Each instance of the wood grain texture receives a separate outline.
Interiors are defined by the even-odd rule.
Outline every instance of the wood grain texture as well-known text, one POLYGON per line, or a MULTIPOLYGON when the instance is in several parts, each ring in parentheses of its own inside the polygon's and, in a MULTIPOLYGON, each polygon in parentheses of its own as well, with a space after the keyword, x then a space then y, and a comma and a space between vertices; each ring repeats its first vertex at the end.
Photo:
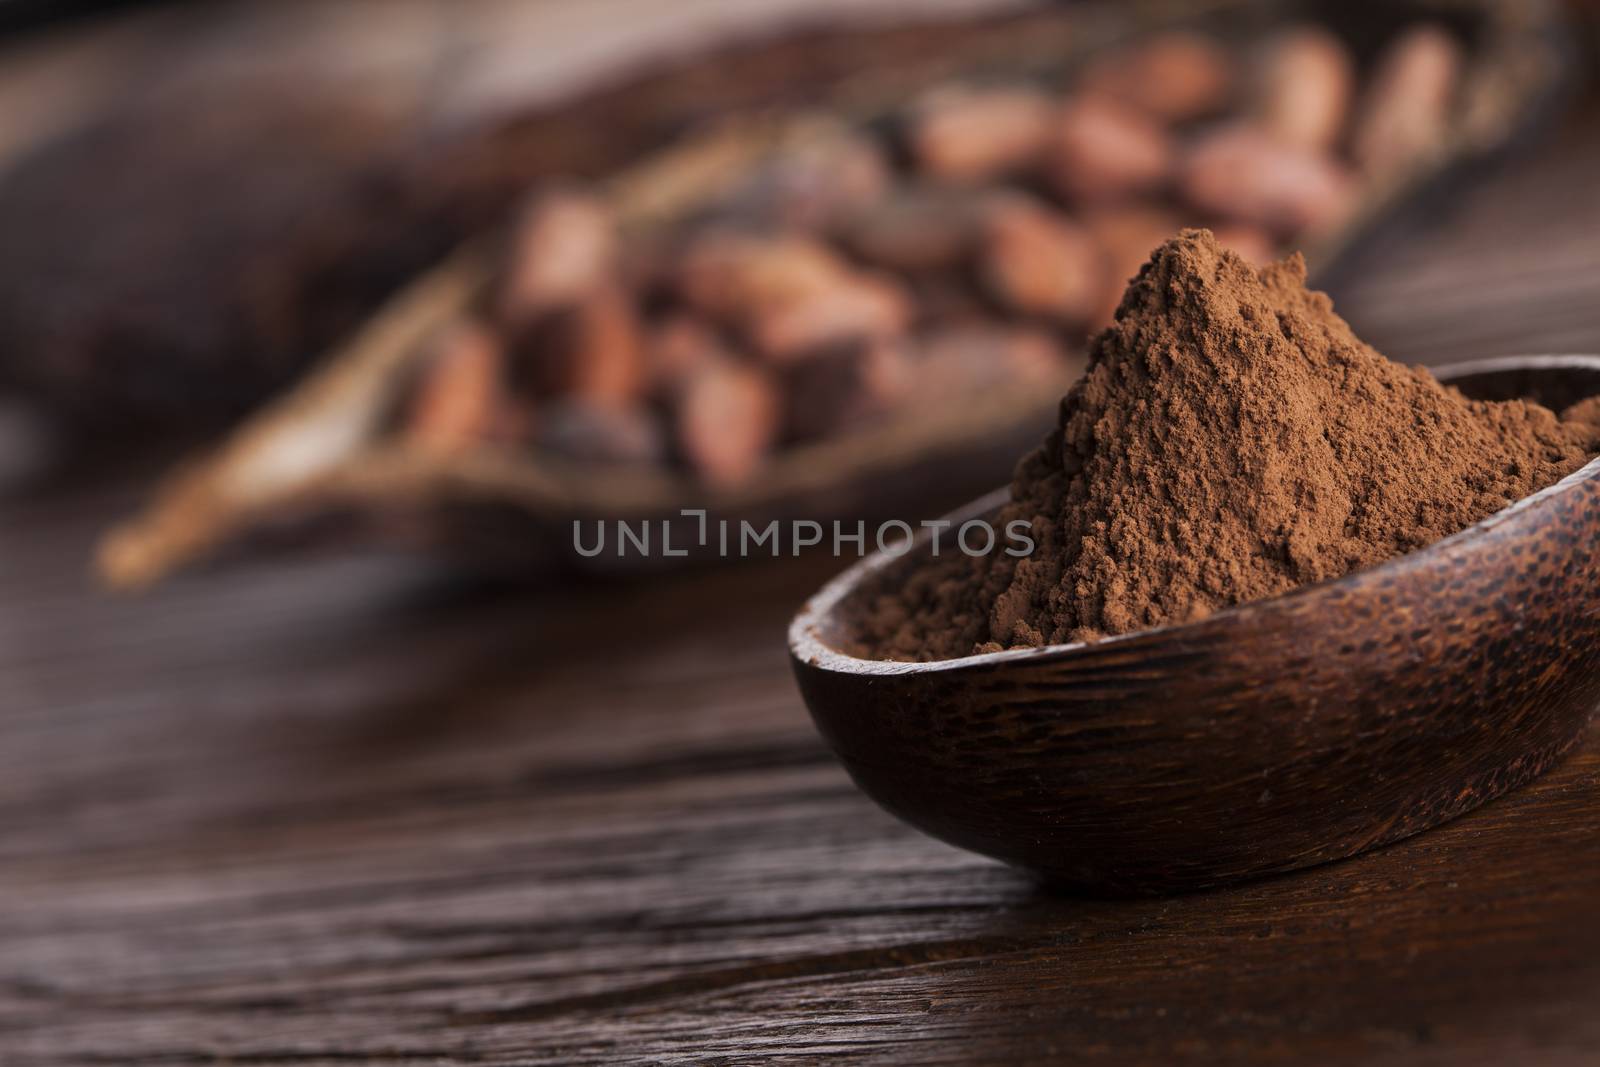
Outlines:
MULTIPOLYGON (((722 573, 512 597, 456 587, 395 560, 308 564, 187 579, 145 601, 104 600, 89 590, 83 564, 95 530, 135 501, 132 484, 114 480, 0 508, 0 1063, 28 1067, 106 1064, 537 1064, 845 1061, 904 1065, 1012 1062, 1590 1064, 1600 1047, 1600 737, 1536 784, 1437 830, 1361 858, 1231 890, 1151 902, 1087 902, 1041 895, 1024 876, 903 828, 857 793, 814 735, 788 673, 782 627, 833 564, 789 560, 722 573)), ((1433 228, 1403 233, 1340 306, 1394 355, 1439 361, 1524 349, 1600 349, 1598 146, 1584 127, 1520 164, 1433 228)))
POLYGON ((838 1052, 884 1063, 1041 1062, 1058 1053, 1097 1059, 1383 1055, 1396 1061, 1462 1062, 1462 1049, 1584 1062, 1600 1040, 1593 1002, 1600 989, 1600 756, 1592 749, 1525 791, 1437 831, 1367 858, 1237 890, 1151 903, 1083 902, 1040 895, 1025 877, 902 828, 856 793, 816 739, 787 677, 781 623, 821 567, 771 565, 643 590, 588 590, 528 601, 465 596, 391 563, 304 567, 184 584, 148 602, 102 602, 84 595, 74 567, 103 506, 99 494, 36 506, 26 538, 7 515, 0 670, 7 690, 0 755, 0 1049, 7 1064, 462 1062, 559 1063, 815 1060, 838 1052), (625 619, 636 648, 620 661, 611 635, 625 619), (694 600, 733 603, 686 620, 694 600))

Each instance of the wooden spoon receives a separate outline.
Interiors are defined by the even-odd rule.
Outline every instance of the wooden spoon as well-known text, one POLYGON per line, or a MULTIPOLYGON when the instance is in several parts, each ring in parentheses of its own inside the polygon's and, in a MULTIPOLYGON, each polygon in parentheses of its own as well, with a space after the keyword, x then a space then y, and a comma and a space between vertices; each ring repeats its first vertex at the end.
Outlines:
MULTIPOLYGON (((820 730, 860 787, 889 811, 938 838, 1031 870, 1055 885, 1101 894, 1147 894, 1196 889, 1347 857, 1444 822, 1541 774, 1577 742, 1600 693, 1600 459, 1561 481, 1426 549, 1340 579, 1223 611, 1206 619, 1103 640, 921 663, 860 660, 832 647, 849 634, 849 600, 867 578, 916 560, 872 556, 824 587, 793 621, 788 639, 801 692, 820 730)), ((1435 373, 1476 399, 1531 397, 1555 409, 1600 392, 1600 356, 1528 356, 1453 365, 1435 373)), ((1006 499, 1003 490, 950 517, 957 523, 992 512, 1006 499)))

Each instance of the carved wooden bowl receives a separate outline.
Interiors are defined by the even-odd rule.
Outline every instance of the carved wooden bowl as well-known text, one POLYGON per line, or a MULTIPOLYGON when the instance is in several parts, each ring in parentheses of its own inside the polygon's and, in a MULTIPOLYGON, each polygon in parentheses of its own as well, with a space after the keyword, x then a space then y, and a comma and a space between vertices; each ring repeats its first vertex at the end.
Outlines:
MULTIPOLYGON (((1347 857, 1444 822, 1539 775, 1574 746, 1600 696, 1600 459, 1445 541, 1366 571, 1186 623, 1106 640, 921 663, 860 660, 829 647, 848 635, 848 600, 868 576, 915 561, 872 556, 827 585, 793 621, 788 639, 800 689, 821 732, 861 788, 891 813, 941 839, 1036 872, 1055 886, 1102 894, 1150 894, 1196 889, 1347 857)), ((1456 365, 1435 371, 1474 398, 1532 397, 1556 409, 1600 390, 1600 356, 1532 356, 1456 365)), ((1002 491, 951 517, 959 522, 991 511, 1005 498, 1002 491)))

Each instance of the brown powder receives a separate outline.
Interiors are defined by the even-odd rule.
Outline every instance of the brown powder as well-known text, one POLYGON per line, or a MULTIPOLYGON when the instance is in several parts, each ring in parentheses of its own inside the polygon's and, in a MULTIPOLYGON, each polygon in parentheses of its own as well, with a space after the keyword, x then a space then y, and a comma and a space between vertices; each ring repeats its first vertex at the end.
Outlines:
POLYGON ((1058 429, 1017 467, 1010 503, 995 526, 1025 520, 1037 545, 1028 557, 963 555, 951 546, 907 575, 894 575, 863 604, 854 650, 874 657, 918 660, 1097 638, 1205 616, 1219 609, 1343 575, 1446 537, 1575 470, 1600 443, 1600 431, 1575 409, 1564 420, 1533 402, 1471 402, 1424 371, 1394 363, 1357 339, 1324 294, 1307 290, 1300 257, 1257 269, 1219 246, 1207 230, 1187 230, 1158 249, 1127 289, 1113 325, 1095 340, 1088 371, 1063 401, 1058 429))

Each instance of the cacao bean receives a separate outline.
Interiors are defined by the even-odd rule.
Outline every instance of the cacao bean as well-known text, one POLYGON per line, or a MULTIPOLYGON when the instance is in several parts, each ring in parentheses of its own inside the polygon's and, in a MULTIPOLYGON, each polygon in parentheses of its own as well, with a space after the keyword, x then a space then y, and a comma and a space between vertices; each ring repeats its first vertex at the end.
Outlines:
POLYGON ((1180 31, 1161 34, 1098 59, 1085 72, 1079 85, 1090 91, 1116 97, 1164 121, 1184 121, 1217 112, 1227 104, 1232 88, 1232 66, 1224 50, 1210 39, 1190 32, 1180 31))
POLYGON ((1329 156, 1280 143, 1253 125, 1238 122, 1213 131, 1193 143, 1181 166, 1180 187, 1187 202, 1202 210, 1232 219, 1264 226, 1278 233, 1289 235, 1324 232, 1347 217, 1354 204, 1356 185, 1348 171, 1329 156))
POLYGON ((638 315, 630 296, 618 286, 605 284, 574 304, 543 313, 515 333, 510 377, 517 391, 536 401, 559 397, 574 397, 602 405, 625 406, 639 397, 646 387, 643 343, 638 315))
POLYGON ((1084 320, 1094 309, 1104 285, 1104 259, 1088 232, 1064 215, 1039 202, 1018 195, 995 201, 987 213, 981 274, 989 290, 1001 302, 1015 311, 1071 322, 1084 320))
POLYGON ((1364 93, 1351 144, 1352 157, 1368 175, 1386 180, 1417 165, 1442 147, 1464 58, 1456 38, 1439 26, 1424 24, 1404 32, 1383 51, 1364 93))
POLYGON ((1049 138, 1053 109, 1046 95, 1028 89, 1012 88, 983 90, 953 87, 939 90, 924 99, 915 110, 908 135, 911 151, 921 169, 933 178, 960 183, 976 182, 1025 169, 1037 159, 1049 138))
POLYGON ((686 462, 706 484, 725 489, 743 484, 755 473, 776 440, 780 427, 780 399, 771 380, 761 369, 729 360, 719 360, 697 372, 687 383, 675 412, 677 446, 686 462))
POLYGON ((595 197, 575 190, 546 194, 532 203, 514 230, 501 291, 501 313, 506 322, 519 323, 558 307, 576 303, 607 281, 615 268, 618 240, 609 210, 595 197))
POLYGON ((784 438, 799 441, 827 438, 883 417, 896 408, 912 389, 915 371, 902 342, 893 340, 870 340, 841 344, 784 367, 781 379, 784 401, 784 438))
POLYGON ((1336 147, 1348 119, 1355 80, 1353 60, 1347 48, 1333 33, 1317 27, 1301 26, 1277 36, 1267 46, 1258 62, 1253 110, 1257 123, 1268 135, 1285 144, 1311 152, 1330 152, 1336 147))
POLYGON ((502 399, 503 347, 497 334, 478 322, 463 322, 443 332, 436 343, 436 351, 423 367, 421 377, 414 390, 403 433, 408 443, 433 452, 456 452, 481 443, 490 437, 502 399))
POLYGON ((1054 188, 1070 199, 1093 201, 1115 199, 1158 190, 1171 175, 1174 152, 1165 128, 1142 113, 1107 96, 1078 96, 1062 107, 1045 161, 1046 176, 1054 188))
POLYGON ((980 213, 977 199, 967 191, 929 186, 911 186, 893 193, 869 210, 856 216, 844 229, 842 238, 852 253, 880 267, 907 273, 927 273, 952 270, 969 260, 975 251, 979 228, 980 213))

